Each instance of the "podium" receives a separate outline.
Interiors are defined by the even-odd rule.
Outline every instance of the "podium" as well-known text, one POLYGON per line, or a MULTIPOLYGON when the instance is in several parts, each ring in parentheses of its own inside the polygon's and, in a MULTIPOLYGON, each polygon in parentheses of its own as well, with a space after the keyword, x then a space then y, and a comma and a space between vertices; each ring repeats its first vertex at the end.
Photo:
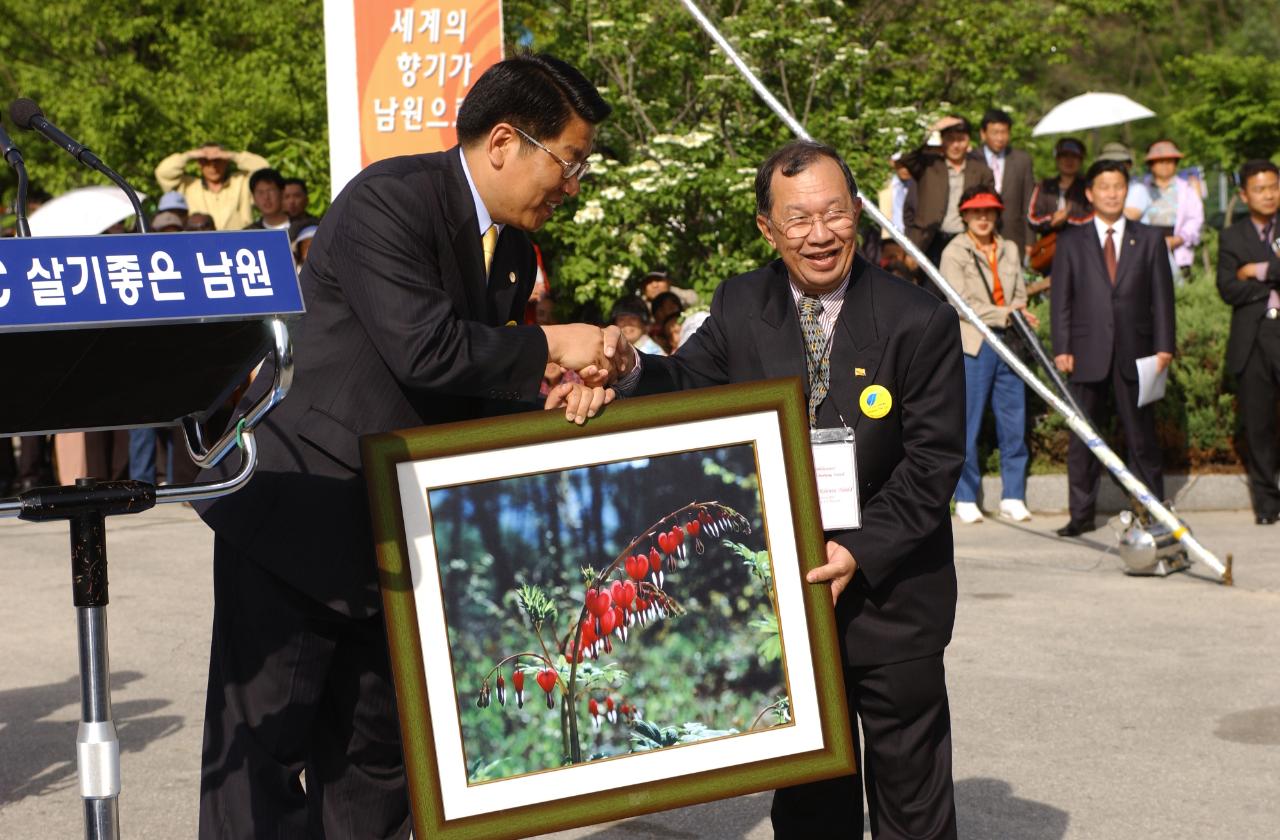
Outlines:
POLYGON ((78 479, 74 485, 31 489, 15 498, 0 499, 0 516, 39 522, 65 519, 70 527, 73 601, 77 611, 82 713, 75 746, 87 838, 113 838, 119 835, 118 797, 121 789, 119 746, 111 711, 106 613, 108 590, 105 518, 142 512, 160 504, 208 499, 234 492, 250 480, 256 465, 255 427, 288 392, 292 376, 292 357, 287 320, 305 311, 286 233, 281 231, 229 232, 0 239, 0 356, 8 367, 0 377, 0 437, 70 431, 183 426, 189 456, 201 467, 211 467, 239 448, 240 468, 224 481, 157 487, 145 482, 78 479), (227 429, 208 442, 204 424, 260 363, 271 358, 272 386, 227 429))

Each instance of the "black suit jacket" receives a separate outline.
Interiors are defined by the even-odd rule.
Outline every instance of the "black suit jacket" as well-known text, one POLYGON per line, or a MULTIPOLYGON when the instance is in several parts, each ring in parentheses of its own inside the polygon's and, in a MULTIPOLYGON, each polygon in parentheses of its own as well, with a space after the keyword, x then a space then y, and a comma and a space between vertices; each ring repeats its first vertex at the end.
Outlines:
POLYGON ((496 410, 492 401, 535 401, 548 355, 541 328, 503 325, 520 319, 535 279, 535 255, 526 234, 509 226, 499 236, 488 283, 485 278, 481 240, 473 201, 456 147, 448 152, 395 158, 370 165, 343 190, 320 227, 300 277, 308 312, 293 331, 296 366, 292 391, 259 428, 260 464, 247 488, 204 506, 202 517, 217 533, 263 566, 313 598, 345 614, 364 618, 380 608, 372 537, 358 437, 402 428, 474 418, 496 410))
POLYGON ((1270 290, 1280 287, 1280 261, 1270 246, 1261 240, 1250 218, 1246 216, 1223 231, 1220 240, 1217 273, 1217 285, 1221 298, 1233 308, 1232 320, 1226 355, 1229 371, 1239 376, 1247 361, 1255 340, 1259 323, 1265 312, 1270 290), (1265 284, 1252 279, 1241 281, 1235 277, 1240 265, 1265 261, 1268 265, 1265 284))
MULTIPOLYGON (((937 653, 949 643, 955 615, 956 583, 949 503, 963 465, 965 388, 956 310, 927 292, 858 258, 833 335, 830 389, 817 417, 819 427, 840 428, 842 416, 854 429, 864 528, 825 534, 851 551, 860 568, 841 598, 836 611, 850 665, 888 664, 937 653), (858 404, 861 392, 872 383, 887 387, 893 401, 890 412, 880 420, 863 416, 858 404)), ((785 267, 780 259, 760 269, 728 280, 715 291, 710 317, 674 357, 643 357, 642 393, 792 376, 807 378, 803 338, 785 267)))
POLYGON ((1176 339, 1173 286, 1167 246, 1159 231, 1137 222, 1126 221, 1118 256, 1116 285, 1110 283, 1094 223, 1070 226, 1059 233, 1051 273, 1051 330, 1054 355, 1074 354, 1073 382, 1101 382, 1111 373, 1113 354, 1123 377, 1134 382, 1137 378, 1136 359, 1160 352, 1175 353, 1176 339))

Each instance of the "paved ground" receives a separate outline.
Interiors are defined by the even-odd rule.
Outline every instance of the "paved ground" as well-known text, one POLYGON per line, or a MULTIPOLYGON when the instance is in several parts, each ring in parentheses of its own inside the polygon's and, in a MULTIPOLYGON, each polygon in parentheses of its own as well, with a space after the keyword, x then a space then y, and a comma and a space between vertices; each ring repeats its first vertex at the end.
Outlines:
MULTIPOLYGON (((1236 587, 1226 589, 1187 573, 1163 580, 1129 578, 1119 573, 1104 531, 1088 542, 1063 542, 1050 535, 1062 517, 1040 517, 1027 528, 995 522, 957 528, 960 605, 955 640, 947 655, 953 715, 958 812, 962 837, 1108 840, 1217 838, 1269 840, 1280 835, 1280 527, 1260 528, 1244 512, 1189 514, 1194 533, 1212 550, 1236 558, 1236 587)), ((177 838, 194 836, 200 731, 210 615, 210 537, 189 510, 167 508, 112 522, 109 531, 111 586, 110 630, 115 709, 123 750, 122 830, 127 838, 177 838)), ((0 522, 0 786, 0 838, 74 837, 82 831, 75 776, 74 744, 78 705, 77 660, 65 526, 0 522)), ((768 838, 768 796, 760 795, 556 835, 583 838, 768 838)))

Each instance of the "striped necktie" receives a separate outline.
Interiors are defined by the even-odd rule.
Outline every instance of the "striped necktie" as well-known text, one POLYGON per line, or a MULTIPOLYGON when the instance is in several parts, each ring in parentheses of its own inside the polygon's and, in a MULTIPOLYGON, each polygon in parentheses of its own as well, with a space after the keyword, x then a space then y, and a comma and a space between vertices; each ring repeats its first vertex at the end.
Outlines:
POLYGON ((482 245, 486 276, 486 279, 490 271, 493 258, 496 248, 496 244, 498 236, 498 229, 495 225, 491 225, 485 232, 482 237, 482 245))
POLYGON ((806 295, 800 298, 799 316, 806 347, 807 367, 810 389, 808 406, 810 426, 815 428, 817 410, 827 394, 829 386, 829 356, 827 352, 827 340, 819 320, 824 307, 819 298, 806 295))

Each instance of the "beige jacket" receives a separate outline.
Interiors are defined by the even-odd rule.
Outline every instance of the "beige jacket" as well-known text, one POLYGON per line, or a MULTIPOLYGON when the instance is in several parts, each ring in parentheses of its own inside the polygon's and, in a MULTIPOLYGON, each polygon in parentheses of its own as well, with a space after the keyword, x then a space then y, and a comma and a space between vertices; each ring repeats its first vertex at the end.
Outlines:
POLYGON ((155 171, 156 180, 163 191, 178 191, 185 196, 190 213, 205 213, 211 216, 217 230, 240 230, 253 223, 254 207, 249 186, 250 175, 257 170, 270 167, 266 159, 249 151, 235 152, 232 158, 235 168, 228 170, 223 187, 217 192, 208 190, 202 178, 186 171, 187 164, 194 160, 186 151, 170 155, 160 162, 155 171))
MULTIPOLYGON (((986 256, 978 249, 968 235, 962 234, 953 238, 942 252, 939 269, 944 278, 987 325, 998 328, 1009 327, 1011 310, 1027 302, 1027 293, 1017 246, 1012 242, 997 236, 998 248, 997 257, 1000 280, 1006 302, 1006 306, 998 306, 992 302, 992 280, 986 256)), ((977 356, 984 340, 978 329, 962 317, 960 325, 963 351, 966 355, 977 356)))

